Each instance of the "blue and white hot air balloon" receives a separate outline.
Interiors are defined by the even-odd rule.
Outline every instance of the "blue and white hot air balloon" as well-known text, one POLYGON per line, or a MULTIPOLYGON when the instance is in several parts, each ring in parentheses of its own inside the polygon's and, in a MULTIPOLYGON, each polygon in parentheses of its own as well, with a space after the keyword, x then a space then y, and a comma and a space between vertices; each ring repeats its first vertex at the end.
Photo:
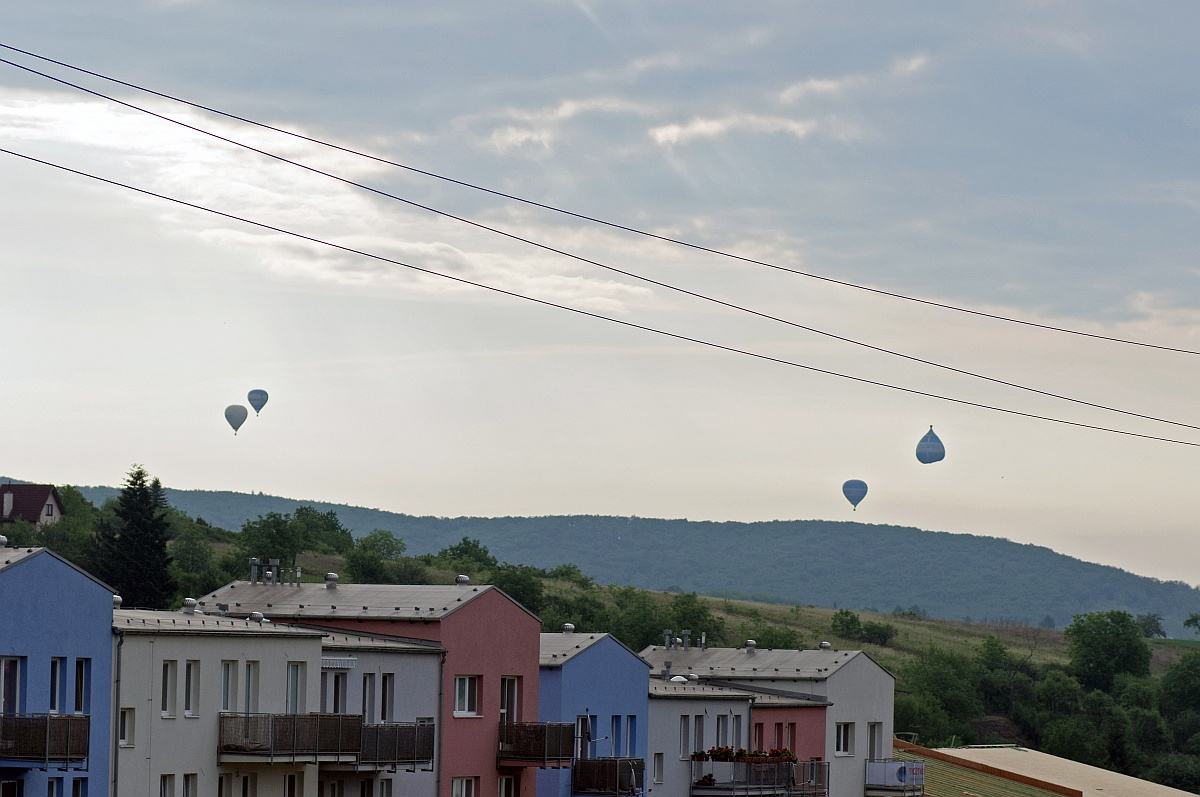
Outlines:
POLYGON ((228 405, 224 411, 224 416, 227 421, 234 431, 235 436, 248 417, 248 410, 243 405, 228 405))
POLYGON ((916 448, 916 458, 923 464, 930 464, 943 460, 946 455, 945 447, 931 425, 929 430, 919 441, 916 448))
POLYGON ((268 392, 261 389, 254 389, 249 392, 247 396, 248 402, 254 410, 257 416, 268 400, 268 392))
POLYGON ((842 491, 847 500, 851 503, 855 512, 858 504, 865 498, 868 491, 868 486, 863 480, 853 479, 845 482, 842 487, 842 491))

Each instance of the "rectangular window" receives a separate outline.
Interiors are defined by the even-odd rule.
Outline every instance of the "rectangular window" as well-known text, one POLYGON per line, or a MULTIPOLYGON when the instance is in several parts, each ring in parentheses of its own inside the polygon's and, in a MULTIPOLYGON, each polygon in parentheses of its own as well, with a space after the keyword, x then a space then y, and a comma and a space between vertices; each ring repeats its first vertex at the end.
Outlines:
POLYGON ((287 775, 285 786, 285 797, 300 797, 301 792, 299 780, 299 775, 293 773, 287 775))
POLYGON ((198 797, 198 774, 195 773, 183 774, 183 797, 198 797))
POLYGON ((577 715, 575 731, 575 757, 578 759, 586 759, 590 757, 590 743, 592 738, 591 721, 589 715, 577 715))
POLYGON ((257 797, 257 774, 254 773, 241 776, 241 797, 257 797))
POLYGON ((690 756, 693 751, 690 740, 690 716, 681 714, 680 719, 679 759, 684 760, 690 759, 690 756))
POLYGON ((742 747, 742 715, 733 715, 732 720, 732 733, 729 745, 735 749, 742 747))
POLYGON ((755 751, 759 751, 764 750, 764 723, 759 722, 753 724, 753 743, 755 751))
POLYGON ((468 777, 452 778, 452 793, 451 797, 476 797, 476 778, 468 777))
POLYGON ((63 697, 65 690, 65 658, 55 657, 51 659, 50 680, 50 696, 49 713, 57 714, 63 710, 63 697))
POLYGON ((135 709, 131 708, 121 708, 119 715, 119 735, 118 739, 120 747, 133 747, 135 735, 135 709))
POLYGON ((721 747, 729 745, 728 734, 728 724, 729 716, 724 714, 716 716, 716 745, 721 747))
POLYGON ((610 757, 620 757, 622 754, 622 731, 623 717, 620 715, 612 715, 610 722, 610 757))
POLYGON ((637 752, 637 719, 636 715, 627 715, 626 731, 627 756, 632 757, 636 756, 637 752))
POLYGON ((72 783, 71 797, 87 797, 87 786, 88 782, 86 778, 76 778, 72 783))
POLYGON ((707 749, 705 745, 705 719, 704 715, 695 715, 694 720, 694 734, 692 744, 694 751, 703 751, 707 749))
POLYGON ((345 672, 334 672, 332 679, 332 712, 336 714, 348 714, 347 697, 348 674, 345 672))
POLYGON ((797 749, 797 724, 791 721, 787 726, 787 736, 786 745, 787 749, 795 753, 797 749))
POLYGON ((780 722, 774 723, 774 742, 773 747, 777 749, 782 748, 784 744, 784 723, 780 722))
POLYGON ((835 735, 835 755, 853 755, 854 737, 854 723, 837 723, 835 735))
POLYGON ((384 673, 381 677, 381 694, 380 717, 383 722, 388 722, 393 721, 395 685, 395 675, 392 673, 384 673))
POLYGON ((656 752, 653 756, 652 777, 653 782, 660 784, 663 782, 664 767, 664 754, 660 752, 656 752))
POLYGON ((515 785, 516 779, 512 776, 501 776, 498 780, 498 788, 497 797, 516 797, 516 792, 515 785))
POLYGON ((390 779, 385 779, 380 781, 380 797, 393 797, 393 781, 390 779))
MULTIPOLYGON (((243 699, 244 713, 254 713, 258 712, 259 672, 259 661, 245 661, 245 685, 243 699)), ((256 790, 256 780, 252 780, 251 785, 256 790)))
POLYGON ((455 701, 454 716, 479 716, 479 692, 480 676, 455 676, 455 701))
POLYGON ((160 713, 163 718, 172 718, 176 716, 177 667, 177 660, 164 660, 162 664, 160 698, 160 713))
POLYGON ((174 774, 164 774, 160 776, 160 786, 159 797, 175 797, 175 778, 174 774))
POLYGON ((234 660, 224 660, 222 664, 221 697, 221 712, 233 712, 237 711, 238 662, 234 660))
MULTIPOLYGON (((196 660, 186 660, 185 665, 184 706, 184 715, 190 717, 198 716, 199 703, 200 671, 200 662, 196 660)), ((185 794, 186 792, 186 774, 185 776, 185 794)))
POLYGON ((328 713, 328 672, 322 671, 320 675, 319 689, 320 691, 320 713, 328 713))
POLYGON ((287 662, 287 701, 286 714, 299 714, 305 712, 305 662, 287 662))
POLYGON ((234 797, 234 775, 230 774, 220 774, 218 782, 218 797, 234 797))
POLYGON ((500 723, 505 724, 520 722, 519 711, 519 681, 518 677, 504 676, 500 682, 501 697, 500 714, 500 723))
POLYGON ((882 741, 883 743, 883 727, 881 722, 872 722, 868 724, 868 757, 877 760, 883 758, 882 741))
POLYGON ((0 714, 16 714, 21 713, 20 686, 21 660, 16 657, 0 657, 0 714))
POLYGON ((75 663, 75 670, 74 713, 79 714, 87 713, 90 709, 90 690, 91 658, 76 658, 75 663))
POLYGON ((47 781, 47 797, 65 797, 63 790, 63 782, 62 778, 49 778, 47 781))
POLYGON ((370 724, 375 722, 375 673, 364 673, 362 677, 361 702, 361 713, 364 722, 370 724))

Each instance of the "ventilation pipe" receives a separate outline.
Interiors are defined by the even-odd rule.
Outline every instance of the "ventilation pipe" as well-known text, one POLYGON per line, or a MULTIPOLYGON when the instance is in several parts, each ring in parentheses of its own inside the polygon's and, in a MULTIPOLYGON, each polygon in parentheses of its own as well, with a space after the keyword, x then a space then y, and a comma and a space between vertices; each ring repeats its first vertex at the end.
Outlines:
POLYGON ((460 586, 470 584, 470 577, 464 574, 460 574, 455 577, 455 584, 460 586))
POLYGON ((821 641, 818 647, 822 650, 828 650, 832 648, 831 642, 826 641, 821 641))
POLYGON ((663 678, 670 678, 671 676, 672 662, 668 660, 669 661, 664 661, 662 669, 661 674, 663 678))
POLYGON ((8 543, 8 539, 4 535, 0 535, 0 548, 6 547, 8 543))
POLYGON ((564 623, 562 626, 562 634, 566 635, 574 634, 575 628, 574 624, 570 623, 564 623))
POLYGON ((277 558, 273 558, 269 560, 268 568, 270 575, 270 583, 278 584, 281 583, 281 575, 280 560, 277 558))
POLYGON ((702 650, 706 649, 707 643, 706 636, 706 632, 702 632, 700 638, 700 647, 702 650))
POLYGON ((690 629, 684 629, 680 632, 682 639, 682 646, 685 650, 690 648, 691 633, 690 629))
POLYGON ((671 641, 673 637, 673 629, 663 629, 664 644, 664 648, 671 648, 671 641))
POLYGON ((335 572, 327 572, 325 575, 325 583, 326 589, 333 590, 337 588, 338 582, 338 574, 335 572))
POLYGON ((258 583, 259 575, 259 567, 260 563, 258 557, 252 557, 249 559, 250 573, 250 583, 254 584, 258 583))
POLYGON ((121 596, 117 594, 113 594, 112 599, 113 609, 120 609, 122 605, 123 600, 121 596))
POLYGON ((183 600, 182 612, 188 615, 192 615, 196 613, 196 608, 198 603, 196 599, 188 597, 183 600))
POLYGON ((755 640, 751 639, 748 639, 745 644, 746 653, 751 655, 755 652, 757 644, 755 640))

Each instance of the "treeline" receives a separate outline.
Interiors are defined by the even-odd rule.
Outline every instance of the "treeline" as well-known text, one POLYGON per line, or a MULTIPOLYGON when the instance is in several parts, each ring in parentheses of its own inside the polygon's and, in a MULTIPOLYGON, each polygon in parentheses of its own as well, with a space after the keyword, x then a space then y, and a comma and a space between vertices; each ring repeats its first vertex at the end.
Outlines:
POLYGON ((1150 676, 1151 651, 1143 625, 1125 611, 1108 611, 1078 615, 1065 631, 1071 658, 1068 666, 1035 665, 1032 658, 1039 642, 1037 629, 1029 629, 1028 646, 1014 651, 992 636, 984 640, 971 656, 932 647, 903 666, 900 676, 908 693, 896 696, 895 731, 915 734, 922 744, 938 746, 966 743, 1022 743, 1047 753, 1113 770, 1200 794, 1200 649, 1187 652, 1158 679, 1150 676))

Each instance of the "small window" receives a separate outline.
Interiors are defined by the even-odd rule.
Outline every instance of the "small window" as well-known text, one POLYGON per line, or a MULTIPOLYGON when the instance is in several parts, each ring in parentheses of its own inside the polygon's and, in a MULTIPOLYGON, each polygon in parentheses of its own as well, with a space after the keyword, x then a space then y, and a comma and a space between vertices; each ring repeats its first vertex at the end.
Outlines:
POLYGON ((795 753, 797 749, 797 724, 791 721, 787 726, 787 737, 786 748, 792 752, 795 753))
POLYGON ((22 659, 15 657, 0 657, 0 714, 21 714, 21 684, 22 659))
POLYGON ((361 701, 361 709, 360 713, 363 718, 363 722, 367 724, 371 724, 375 722, 375 673, 363 673, 362 678, 361 701))
MULTIPOLYGON (((293 773, 287 775, 285 790, 285 797, 300 797, 300 791, 299 775, 293 773)), ((367 797, 371 797, 368 792, 367 797)))
POLYGON ((63 790, 63 778, 49 778, 47 781, 47 797, 65 797, 63 790))
POLYGON ((176 717, 177 661, 173 660, 167 660, 162 662, 160 693, 160 713, 163 718, 172 718, 176 717))
MULTIPOLYGON (((245 713, 249 714, 258 712, 259 696, 259 660, 250 660, 245 662, 245 686, 242 698, 245 713)), ((250 779, 250 787, 256 790, 256 774, 250 779)))
POLYGON ((86 778, 78 778, 72 781, 71 797, 87 797, 88 789, 88 782, 86 778))
POLYGON ((135 743, 135 708, 121 708, 119 715, 119 731, 118 742, 121 747, 133 747, 135 743))
POLYGON ((759 722, 753 724, 753 739, 754 749, 760 751, 765 749, 764 730, 764 723, 759 722))
POLYGON ((732 718, 732 732, 729 745, 735 749, 742 747, 742 716, 734 714, 732 718))
POLYGON ((728 738, 728 715, 721 714, 716 716, 716 745, 721 747, 729 745, 728 738))
POLYGON ((198 774, 194 773, 183 774, 183 797, 199 797, 198 786, 198 774))
POLYGON ((56 657, 51 659, 50 678, 50 691, 49 714, 59 714, 63 708, 63 696, 65 689, 65 658, 56 657))
POLYGON ((47 517, 53 517, 55 513, 54 506, 53 502, 48 502, 45 507, 44 515, 47 517))
POLYGON ((241 776, 241 797, 257 797, 257 774, 254 773, 241 776))
POLYGON ((704 715, 695 715, 694 720, 694 736, 692 742, 693 751, 703 751, 707 749, 705 743, 705 719, 704 715))
POLYGON ((784 723, 778 721, 774 726, 774 731, 775 739, 773 747, 777 749, 784 747, 784 723))
POLYGON ((304 662, 289 662, 287 666, 287 701, 286 714, 299 714, 305 712, 305 680, 306 670, 304 662))
POLYGON ((479 692, 480 676, 455 676, 455 703, 454 716, 479 716, 479 692))
POLYGON ((468 777, 452 778, 452 793, 451 797, 476 797, 476 778, 468 777))
POLYGON ((335 672, 332 678, 333 691, 332 700, 332 712, 336 714, 344 714, 348 712, 347 701, 347 696, 348 674, 345 672, 335 672))
POLYGON ((76 658, 75 663, 75 672, 74 713, 79 714, 87 713, 90 709, 90 690, 91 658, 76 658))
POLYGON ((636 715, 628 715, 626 725, 626 734, 627 756, 632 757, 637 756, 637 719, 636 715))
POLYGON ((381 694, 380 715, 381 721, 386 722, 393 721, 393 708, 395 689, 395 675, 392 673, 384 673, 381 677, 381 694))
POLYGON ((835 748, 835 755, 853 755, 854 739, 854 723, 836 723, 835 748))
POLYGON ((659 784, 663 783, 664 765, 664 754, 660 752, 656 752, 653 756, 652 777, 653 782, 659 784))
POLYGON ((222 664, 221 699, 221 712, 233 712, 237 710, 238 666, 238 662, 234 660, 224 660, 222 664))
POLYGON ((497 797, 516 797, 515 782, 515 777, 511 776, 501 776, 498 780, 498 786, 497 797))
POLYGON ((160 788, 159 797, 175 797, 175 778, 174 774, 164 774, 160 776, 160 788))
POLYGON ((385 779, 380 781, 380 797, 393 797, 393 781, 390 779, 385 779))
MULTIPOLYGON (((184 705, 184 715, 188 717, 197 717, 199 712, 199 694, 200 662, 196 660, 187 660, 185 664, 184 705)), ((185 795, 186 793, 186 774, 185 776, 185 795)))

